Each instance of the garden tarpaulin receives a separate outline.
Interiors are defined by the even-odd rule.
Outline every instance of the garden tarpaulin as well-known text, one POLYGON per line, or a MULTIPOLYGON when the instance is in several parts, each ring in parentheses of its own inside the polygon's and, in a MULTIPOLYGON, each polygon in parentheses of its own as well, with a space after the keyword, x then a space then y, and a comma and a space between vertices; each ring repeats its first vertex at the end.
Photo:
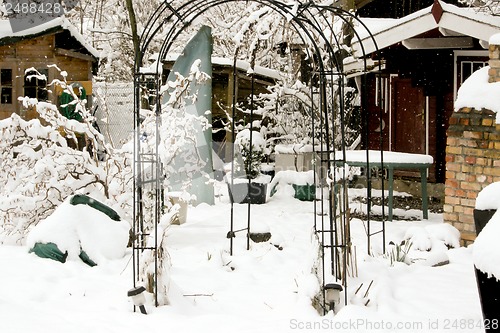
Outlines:
MULTIPOLYGON (((65 263, 68 256, 68 251, 62 252, 56 243, 50 242, 45 243, 41 242, 36 242, 30 250, 29 252, 33 253, 42 258, 47 258, 61 262, 61 263, 65 263)), ((74 206, 79 205, 86 205, 107 215, 111 219, 115 221, 121 221, 121 219, 117 212, 108 206, 86 195, 78 194, 71 197, 70 204, 74 206)), ((96 266, 97 264, 89 256, 85 251, 81 250, 79 258, 89 266, 96 266)))

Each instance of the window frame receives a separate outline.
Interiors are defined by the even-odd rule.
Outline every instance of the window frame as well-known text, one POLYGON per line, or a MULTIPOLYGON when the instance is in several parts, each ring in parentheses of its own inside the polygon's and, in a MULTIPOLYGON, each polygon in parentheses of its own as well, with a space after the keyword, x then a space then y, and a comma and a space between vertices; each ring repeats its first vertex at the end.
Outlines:
POLYGON ((35 70, 26 70, 23 79, 23 92, 25 97, 35 98, 40 101, 49 101, 48 89, 47 88, 49 76, 49 69, 37 69, 35 70), (45 80, 40 79, 36 77, 27 78, 32 75, 37 75, 36 71, 41 75, 45 75, 45 80), (27 89, 32 90, 29 94, 27 89))
POLYGON ((13 69, 11 68, 4 67, 0 68, 0 104, 3 105, 13 105, 13 88, 14 84, 13 79, 13 69), (10 82, 4 82, 4 80, 3 75, 4 71, 10 71, 10 82), (10 98, 7 100, 4 99, 5 93, 4 95, 4 90, 8 90, 6 89, 10 89, 10 98))
POLYGON ((482 62, 484 67, 488 65, 489 55, 488 50, 454 50, 454 81, 453 100, 456 100, 458 91, 460 87, 462 82, 464 81, 463 76, 463 63, 475 63, 477 64, 482 62))

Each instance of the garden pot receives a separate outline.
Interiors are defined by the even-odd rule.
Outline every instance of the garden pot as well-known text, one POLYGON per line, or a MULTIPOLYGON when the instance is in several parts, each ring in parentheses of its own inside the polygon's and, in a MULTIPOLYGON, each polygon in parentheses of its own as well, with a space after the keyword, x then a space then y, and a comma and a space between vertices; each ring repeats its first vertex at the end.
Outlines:
MULTIPOLYGON (((475 267, 476 280, 478 288, 485 327, 485 332, 494 332, 493 326, 494 320, 498 320, 498 310, 500 307, 500 282, 494 276, 490 276, 486 273, 481 271, 475 267)), ((478 235, 494 214, 497 211, 493 209, 487 210, 482 210, 474 209, 473 213, 476 231, 476 235, 478 235)))
POLYGON ((492 328, 494 327, 493 322, 498 319, 498 310, 500 307, 500 282, 493 276, 488 277, 488 274, 483 272, 476 268, 475 269, 476 279, 479 292, 480 300, 485 326, 485 332, 492 332, 497 330, 492 328))
POLYGON ((266 202, 267 183, 250 182, 239 182, 232 185, 229 182, 228 184, 229 195, 232 203, 241 203, 262 204, 266 202))
POLYGON ((309 184, 303 185, 292 184, 292 186, 295 192, 294 197, 294 198, 298 199, 302 201, 314 201, 315 199, 316 186, 314 184, 310 185, 309 184))
POLYGON ((251 232, 249 233, 249 237, 253 242, 257 243, 266 242, 270 240, 271 236, 272 236, 270 232, 258 233, 251 232))
POLYGON ((495 209, 491 209, 485 210, 474 209, 473 213, 475 225, 476 232, 476 236, 481 232, 484 227, 495 213, 496 211, 495 209))

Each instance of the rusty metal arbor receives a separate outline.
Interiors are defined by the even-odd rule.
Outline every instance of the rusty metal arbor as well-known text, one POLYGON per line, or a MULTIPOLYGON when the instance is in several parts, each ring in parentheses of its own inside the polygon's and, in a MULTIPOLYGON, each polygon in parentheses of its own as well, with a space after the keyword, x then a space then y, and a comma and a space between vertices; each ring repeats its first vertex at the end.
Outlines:
MULTIPOLYGON (((353 13, 334 6, 317 4, 313 0, 289 4, 275 0, 254 0, 253 2, 272 9, 286 19, 299 38, 312 67, 308 84, 311 97, 319 101, 308 110, 314 139, 313 145, 317 157, 315 170, 318 188, 325 189, 314 204, 314 223, 321 249, 321 278, 324 287, 328 280, 340 280, 342 285, 347 286, 346 265, 350 245, 346 170, 344 154, 337 154, 346 150, 345 140, 344 97, 346 80, 343 59, 350 54, 342 54, 346 49, 344 42, 337 37, 332 18, 335 17, 350 34, 360 40, 358 31, 363 30, 371 36, 369 30, 353 13)), ((141 36, 139 53, 135 55, 134 80, 135 93, 134 186, 134 240, 133 244, 134 288, 140 273, 142 251, 149 251, 153 254, 154 268, 153 278, 155 305, 158 305, 158 264, 159 240, 158 230, 163 202, 162 167, 158 152, 159 129, 161 106, 160 98, 156 98, 155 116, 156 120, 156 146, 151 150, 144 149, 140 127, 142 119, 141 108, 142 89, 152 82, 157 97, 161 83, 159 68, 181 33, 198 22, 204 13, 215 7, 230 3, 243 2, 248 4, 249 0, 191 0, 183 3, 176 7, 170 2, 164 1, 151 16, 141 36), (163 39, 159 51, 156 71, 152 74, 145 74, 140 70, 145 64, 145 57, 149 54, 152 42, 161 32, 163 39)), ((369 67, 361 44, 358 56, 360 60, 358 86, 361 98, 360 113, 364 113, 367 96, 365 89, 365 74, 374 69, 369 67)), ((247 228, 234 231, 233 201, 231 211, 229 230, 229 252, 233 255, 233 236, 239 231, 250 231, 251 206, 249 202, 247 228)), ((367 194, 369 208, 371 191, 368 180, 367 194)), ((368 244, 371 236, 368 208, 368 244)), ((234 119, 236 102, 233 98, 232 113, 234 119)), ((368 116, 363 118, 367 130, 368 116)), ((367 152, 367 169, 369 169, 368 150, 367 152)), ((381 231, 385 236, 385 229, 383 224, 381 231)), ((249 247, 249 238, 247 234, 247 250, 249 247)), ((237 71, 233 65, 233 76, 237 71)), ((376 44, 372 36, 372 41, 376 49, 376 44)))

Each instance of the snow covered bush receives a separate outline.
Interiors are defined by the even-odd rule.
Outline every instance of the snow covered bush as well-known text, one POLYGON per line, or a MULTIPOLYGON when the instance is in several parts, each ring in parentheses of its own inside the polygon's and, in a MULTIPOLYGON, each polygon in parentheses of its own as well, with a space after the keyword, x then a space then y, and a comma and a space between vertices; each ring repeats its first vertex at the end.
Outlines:
POLYGON ((478 12, 480 12, 492 15, 499 15, 500 13, 500 2, 497 0, 459 0, 459 3, 461 3, 472 8, 478 12))
POLYGON ((317 89, 297 80, 291 85, 284 81, 280 81, 276 85, 268 87, 269 93, 253 96, 257 107, 254 113, 263 119, 252 123, 255 128, 259 129, 268 143, 271 150, 278 144, 288 144, 311 145, 314 141, 316 145, 320 145, 320 139, 323 135, 323 141, 327 134, 332 144, 338 149, 344 144, 348 147, 355 148, 359 142, 361 133, 359 107, 359 94, 355 88, 346 86, 342 88, 344 92, 342 101, 337 94, 340 88, 336 82, 327 91, 328 96, 325 100, 329 103, 328 108, 332 114, 328 118, 328 125, 329 133, 326 133, 325 118, 320 108, 319 94, 315 94, 311 98, 311 89, 317 89), (339 113, 341 101, 344 109, 343 114, 339 113))
POLYGON ((282 82, 268 88, 270 92, 267 94, 260 94, 256 99, 260 107, 257 112, 262 115, 262 129, 268 139, 272 148, 278 143, 283 144, 312 144, 312 116, 311 111, 313 102, 310 95, 310 87, 300 81, 296 81, 292 86, 288 86, 286 82, 282 82))
POLYGON ((255 131, 250 131, 249 129, 245 129, 236 134, 235 142, 236 154, 240 155, 241 158, 237 158, 236 173, 240 175, 241 174, 250 179, 254 179, 261 173, 261 164, 264 157, 264 151, 267 144, 259 132, 255 131))
POLYGON ((147 238, 146 245, 149 249, 144 250, 141 254, 139 273, 139 278, 149 293, 154 293, 155 287, 158 286, 157 294, 158 298, 158 305, 167 305, 170 303, 168 295, 170 288, 170 272, 171 262, 167 247, 167 239, 168 235, 167 231, 175 218, 176 212, 174 211, 170 211, 163 215, 156 229, 156 233, 151 233, 147 238), (155 259, 154 250, 150 250, 155 246, 156 241, 155 237, 158 242, 157 246, 158 250, 157 262, 156 281, 155 280, 155 259))
POLYGON ((25 97, 19 98, 24 108, 37 110, 40 119, 24 120, 16 114, 0 122, 0 166, 3 171, 0 177, 0 242, 19 242, 23 240, 30 228, 49 215, 70 195, 78 191, 91 192, 96 191, 112 201, 109 203, 124 212, 130 204, 132 172, 130 152, 114 150, 105 143, 103 137, 93 126, 94 119, 85 108, 86 101, 78 99, 72 88, 68 89, 65 79, 66 73, 61 71, 62 80, 55 80, 50 84, 54 87, 58 85, 67 93, 74 97, 71 103, 82 117, 82 121, 64 118, 54 104, 25 97), (84 137, 85 146, 81 151, 71 146, 78 146, 78 137, 84 137))

